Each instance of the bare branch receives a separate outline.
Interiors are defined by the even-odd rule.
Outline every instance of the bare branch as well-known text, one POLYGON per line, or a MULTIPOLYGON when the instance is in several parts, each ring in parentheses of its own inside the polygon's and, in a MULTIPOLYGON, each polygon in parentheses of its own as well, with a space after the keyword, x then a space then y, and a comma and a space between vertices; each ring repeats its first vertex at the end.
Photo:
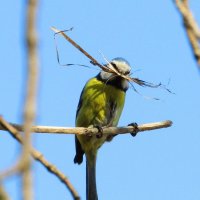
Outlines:
POLYGON ((190 25, 190 27, 193 31, 197 38, 200 38, 200 30, 196 21, 195 20, 193 15, 189 8, 188 1, 186 0, 175 0, 176 2, 176 4, 179 10, 184 18, 185 22, 186 20, 189 27, 190 25))
MULTIPOLYGON (((48 171, 56 176, 69 190, 75 200, 79 200, 80 198, 78 194, 74 188, 73 186, 65 175, 61 172, 52 164, 47 160, 46 159, 41 153, 33 148, 32 149, 31 147, 30 152, 34 159, 40 162, 48 171)), ((7 122, 0 116, 0 124, 3 129, 4 130, 8 130, 12 137, 13 137, 19 142, 22 144, 24 144, 24 141, 21 135, 17 129, 7 122)))
MULTIPOLYGON (((98 134, 99 129, 95 128, 90 128, 78 127, 74 128, 66 127, 62 127, 42 126, 33 126, 30 131, 37 133, 70 134, 80 134, 85 135, 98 134)), ((31 149, 31 155, 43 165, 47 168, 47 170, 57 176, 67 187, 70 191, 74 199, 79 200, 80 198, 78 194, 69 181, 65 175, 61 172, 53 165, 47 161, 41 153, 32 148, 31 149)), ((21 143, 23 144, 24 143, 22 138, 19 132, 24 130, 23 126, 16 124, 12 124, 7 123, 0 115, 0 130, 9 131, 13 137, 21 143)), ((148 131, 157 129, 170 127, 172 125, 172 121, 168 120, 165 121, 150 123, 139 125, 138 124, 137 131, 139 132, 148 131)), ((103 134, 114 134, 112 135, 119 134, 124 134, 136 131, 135 127, 129 126, 125 126, 121 127, 103 127, 103 134)))
POLYGON ((191 12, 188 4, 188 0, 175 0, 176 5, 183 18, 185 30, 186 30, 191 47, 192 47, 193 53, 197 62, 200 68, 200 47, 199 43, 200 37, 200 29, 191 12))
MULTIPOLYGON (((33 126, 31 129, 32 132, 36 133, 40 133, 59 134, 76 134, 83 135, 94 134, 98 134, 99 129, 95 128, 75 127, 65 127, 45 126, 33 126)), ((158 129, 170 127, 172 125, 172 121, 168 120, 160 122, 149 123, 138 125, 138 132, 148 131, 158 129)), ((124 134, 132 132, 136 131, 135 130, 135 128, 131 126, 124 126, 120 127, 103 127, 103 134, 114 134, 112 135, 119 134, 124 134)), ((17 124, 11 123, 10 123, 15 129, 19 131, 23 131, 23 126, 17 124)), ((7 128, 3 127, 0 123, 0 130, 7 130, 7 128)))
MULTIPOLYGON (((63 127, 41 126, 33 126, 31 129, 32 132, 38 133, 71 134, 80 134, 85 135, 98 134, 99 129, 95 128, 89 128, 79 127, 73 128, 67 127, 63 127)), ((41 153, 32 148, 31 149, 31 154, 33 158, 40 162, 47 170, 58 177, 67 187, 70 191, 72 195, 75 200, 79 200, 80 198, 78 194, 69 181, 68 178, 53 165, 47 161, 41 153)), ((15 124, 10 123, 12 124, 7 123, 0 115, 0 130, 9 131, 12 136, 21 143, 24 144, 23 140, 19 131, 23 131, 23 126, 15 124)), ((137 131, 139 132, 148 131, 157 129, 170 127, 172 125, 172 121, 168 120, 165 121, 150 123, 139 125, 138 124, 137 131)), ((136 131, 135 127, 129 126, 126 126, 122 127, 104 127, 103 130, 103 134, 123 134, 136 131)))

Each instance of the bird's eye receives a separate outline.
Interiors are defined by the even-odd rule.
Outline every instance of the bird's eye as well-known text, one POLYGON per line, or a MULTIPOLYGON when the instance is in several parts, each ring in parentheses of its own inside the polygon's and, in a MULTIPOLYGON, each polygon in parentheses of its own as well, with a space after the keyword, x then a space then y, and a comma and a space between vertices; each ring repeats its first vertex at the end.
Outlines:
POLYGON ((130 72, 131 71, 128 71, 124 72, 124 75, 128 75, 130 72))

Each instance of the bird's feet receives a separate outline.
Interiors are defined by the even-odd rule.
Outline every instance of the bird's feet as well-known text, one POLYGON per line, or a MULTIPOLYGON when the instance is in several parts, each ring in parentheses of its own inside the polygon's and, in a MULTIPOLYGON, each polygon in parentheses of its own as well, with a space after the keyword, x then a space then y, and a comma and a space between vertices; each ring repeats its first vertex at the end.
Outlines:
POLYGON ((103 128, 101 126, 97 125, 93 126, 98 129, 98 133, 96 134, 96 138, 101 138, 103 135, 103 128))
POLYGON ((128 126, 132 126, 133 127, 133 131, 130 133, 134 138, 136 136, 139 130, 138 128, 138 124, 136 123, 131 123, 129 124, 128 125, 128 126))
MULTIPOLYGON (((97 128, 98 130, 98 132, 96 134, 96 138, 101 138, 103 135, 103 130, 102 126, 96 125, 91 125, 87 128, 97 128)), ((87 133, 88 138, 89 137, 91 137, 95 134, 90 133, 87 133)))

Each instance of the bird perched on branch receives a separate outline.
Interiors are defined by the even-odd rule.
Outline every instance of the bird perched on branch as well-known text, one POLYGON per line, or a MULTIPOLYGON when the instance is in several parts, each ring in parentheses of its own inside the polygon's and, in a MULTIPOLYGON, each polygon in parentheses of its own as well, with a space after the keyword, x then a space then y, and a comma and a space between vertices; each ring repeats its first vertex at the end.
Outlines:
MULTIPOLYGON (((117 126, 120 117, 124 106, 126 92, 129 86, 128 81, 121 77, 114 74, 102 71, 95 77, 90 79, 86 84, 82 91, 79 102, 76 115, 76 127, 88 127, 90 126, 97 127, 101 133, 101 127, 117 126)), ((82 164, 83 159, 84 152, 86 156, 86 190, 87 200, 97 200, 98 198, 96 186, 96 165, 97 151, 102 145, 105 141, 110 141, 113 137, 106 135, 101 134, 98 138, 97 136, 77 135, 75 137, 76 150, 76 154, 74 159, 74 163, 82 164)), ((129 64, 125 59, 121 58, 115 58, 109 63, 104 66, 111 67, 119 73, 123 75, 129 75, 131 68, 129 64)))

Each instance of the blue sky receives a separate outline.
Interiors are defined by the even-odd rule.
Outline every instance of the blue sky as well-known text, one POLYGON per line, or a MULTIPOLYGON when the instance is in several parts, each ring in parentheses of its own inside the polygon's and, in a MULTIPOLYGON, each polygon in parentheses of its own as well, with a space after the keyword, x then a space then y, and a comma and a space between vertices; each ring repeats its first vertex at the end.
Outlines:
MULTIPOLYGON (((51 25, 61 29, 75 28, 68 34, 92 55, 102 63, 103 59, 99 52, 100 51, 109 59, 120 56, 128 60, 132 67, 133 76, 155 83, 169 84, 168 86, 175 94, 170 94, 163 90, 136 87, 141 94, 160 98, 160 101, 148 100, 131 90, 128 91, 124 109, 119 125, 126 125, 132 122, 145 123, 169 119, 174 122, 171 128, 142 133, 133 138, 128 135, 119 136, 110 143, 106 143, 99 151, 97 166, 97 186, 100 199, 113 199, 120 200, 124 199, 183 200, 200 200, 200 162, 199 158, 200 140, 199 122, 200 118, 199 106, 200 98, 199 88, 200 82, 200 76, 185 33, 182 27, 182 20, 172 1, 147 1, 143 0, 127 1, 64 1, 50 1, 44 0, 40 2, 38 14, 38 31, 40 66, 39 84, 37 102, 37 113, 36 124, 41 125, 64 126, 74 126, 76 109, 81 91, 86 81, 98 73, 98 68, 85 68, 77 66, 69 67, 62 67, 57 63, 53 33, 50 29, 51 25)), ((24 98, 24 88, 26 69, 26 53, 24 49, 24 2, 2 1, 1 6, 0 19, 2 27, 1 36, 1 45, 0 114, 10 122, 21 123, 24 98)), ((62 135, 34 134, 33 139, 34 146, 43 153, 46 158, 53 163, 67 175, 83 199, 85 199, 85 162, 80 166, 74 165, 73 160, 75 152, 73 135, 62 135)), ((39 164, 34 162, 33 166, 35 199, 71 199, 70 194, 62 184, 39 164)), ((0 171, 14 164, 18 158, 20 146, 7 132, 0 132, 0 171)), ((62 38, 58 38, 60 57, 62 63, 77 63, 89 65, 89 60, 75 49, 62 38)), ((20 179, 16 176, 5 181, 5 188, 12 199, 20 199, 20 179)), ((190 3, 198 21, 200 24, 199 1, 195 0, 190 3)))

